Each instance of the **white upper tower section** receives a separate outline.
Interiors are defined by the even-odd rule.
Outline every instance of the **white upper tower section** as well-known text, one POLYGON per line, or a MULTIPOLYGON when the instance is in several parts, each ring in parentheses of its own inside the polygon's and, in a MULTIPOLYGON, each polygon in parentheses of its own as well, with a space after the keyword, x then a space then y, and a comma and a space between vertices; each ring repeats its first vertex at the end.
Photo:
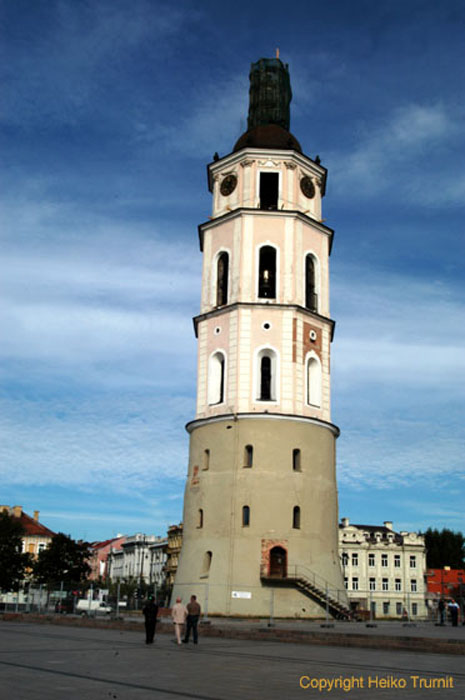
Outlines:
POLYGON ((329 315, 329 260, 333 231, 323 224, 321 203, 326 183, 326 168, 302 154, 298 141, 283 127, 272 124, 250 129, 238 142, 233 153, 210 164, 208 168, 209 188, 213 195, 212 218, 199 227, 200 245, 204 255, 201 312, 195 320, 199 348, 197 419, 233 413, 278 413, 330 422, 330 346, 334 325, 329 315))

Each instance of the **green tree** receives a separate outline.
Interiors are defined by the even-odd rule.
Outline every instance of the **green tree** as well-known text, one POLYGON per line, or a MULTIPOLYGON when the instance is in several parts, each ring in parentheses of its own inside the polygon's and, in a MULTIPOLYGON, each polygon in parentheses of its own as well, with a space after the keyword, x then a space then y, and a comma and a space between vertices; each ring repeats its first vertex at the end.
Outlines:
POLYGON ((62 533, 58 533, 53 538, 49 546, 40 552, 33 568, 34 577, 37 582, 55 585, 62 581, 66 584, 77 584, 85 581, 91 570, 87 560, 89 553, 89 544, 81 542, 76 542, 70 537, 62 533))
POLYGON ((16 518, 10 516, 5 512, 0 513, 0 590, 5 592, 18 589, 21 582, 25 576, 26 569, 31 566, 31 556, 22 552, 22 536, 24 532, 22 527, 16 518))
POLYGON ((442 568, 445 566, 449 566, 454 569, 460 569, 465 568, 465 539, 462 533, 446 529, 440 530, 428 528, 424 534, 427 553, 427 566, 430 568, 442 568))

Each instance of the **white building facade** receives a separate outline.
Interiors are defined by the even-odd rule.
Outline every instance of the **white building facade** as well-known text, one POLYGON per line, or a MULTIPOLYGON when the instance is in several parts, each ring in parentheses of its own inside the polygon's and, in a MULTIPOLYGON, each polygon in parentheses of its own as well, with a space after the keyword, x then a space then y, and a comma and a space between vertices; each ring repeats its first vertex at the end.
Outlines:
POLYGON ((345 584, 352 610, 372 612, 375 618, 394 618, 425 619, 429 613, 426 604, 426 554, 424 537, 414 532, 394 532, 392 521, 387 521, 381 526, 350 524, 349 518, 342 518, 339 530, 339 547, 345 584))
POLYGON ((166 561, 166 553, 167 539, 153 535, 147 535, 138 533, 126 538, 120 549, 112 549, 108 556, 108 578, 112 581, 123 581, 138 580, 150 584, 157 584, 157 588, 164 583, 164 568, 166 561))

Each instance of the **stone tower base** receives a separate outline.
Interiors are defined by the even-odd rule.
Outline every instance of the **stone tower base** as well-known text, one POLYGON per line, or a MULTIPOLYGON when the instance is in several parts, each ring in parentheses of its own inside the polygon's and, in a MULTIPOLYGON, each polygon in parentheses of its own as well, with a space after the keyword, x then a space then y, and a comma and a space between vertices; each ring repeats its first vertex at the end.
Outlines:
POLYGON ((323 593, 328 586, 330 596, 347 603, 338 554, 338 520, 335 469, 335 445, 338 429, 331 424, 303 417, 261 413, 230 415, 195 421, 187 426, 191 435, 189 469, 184 502, 184 528, 183 543, 173 594, 187 602, 190 595, 197 594, 200 604, 212 614, 231 616, 266 616, 271 613, 277 617, 313 617, 324 615, 324 606, 297 587, 297 577, 311 581, 323 593))

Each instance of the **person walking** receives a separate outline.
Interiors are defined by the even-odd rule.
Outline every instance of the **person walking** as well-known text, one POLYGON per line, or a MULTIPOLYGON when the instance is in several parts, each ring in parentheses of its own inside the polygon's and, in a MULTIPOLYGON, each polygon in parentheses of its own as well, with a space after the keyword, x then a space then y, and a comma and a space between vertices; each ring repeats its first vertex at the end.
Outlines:
POLYGON ((198 623, 200 616, 201 612, 201 608, 197 600, 195 595, 192 595, 189 602, 187 606, 187 622, 185 636, 183 640, 184 644, 189 642, 190 632, 192 629, 193 636, 193 640, 194 644, 198 644, 198 623))
POLYGON ((157 619, 158 609, 158 605, 154 601, 152 596, 149 596, 145 605, 142 610, 145 620, 146 644, 152 644, 154 638, 157 619))
POLYGON ((186 607, 183 605, 180 597, 178 597, 175 604, 172 609, 171 614, 174 625, 175 631, 176 641, 178 645, 181 645, 181 630, 184 624, 186 619, 187 613, 186 607))

